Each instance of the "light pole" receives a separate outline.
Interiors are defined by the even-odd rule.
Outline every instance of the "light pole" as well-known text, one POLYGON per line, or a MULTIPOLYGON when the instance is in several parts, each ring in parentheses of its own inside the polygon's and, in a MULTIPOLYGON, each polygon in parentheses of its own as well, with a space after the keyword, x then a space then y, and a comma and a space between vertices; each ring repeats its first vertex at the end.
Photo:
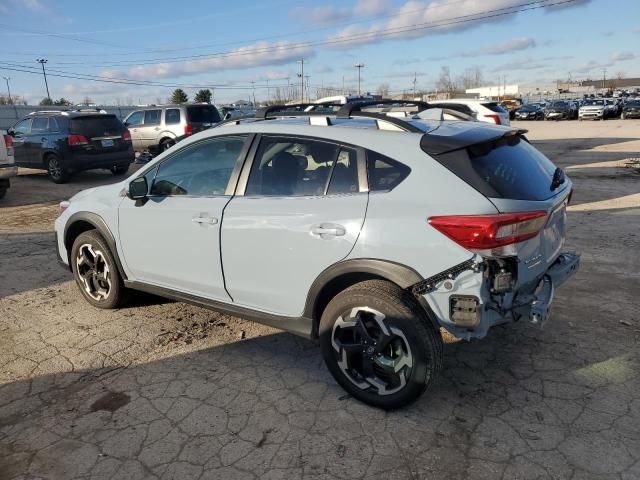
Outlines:
POLYGON ((51 100, 46 75, 45 67, 45 63, 47 63, 47 59, 37 59, 37 62, 41 64, 43 72, 44 79, 47 93, 47 97, 50 101, 51 100))
POLYGON ((358 94, 360 97, 361 93, 361 69, 364 68, 365 65, 361 63, 358 63, 353 66, 358 69, 358 94))
POLYGON ((304 59, 302 59, 297 62, 301 64, 301 73, 297 75, 300 77, 301 81, 301 103, 304 103, 304 59))

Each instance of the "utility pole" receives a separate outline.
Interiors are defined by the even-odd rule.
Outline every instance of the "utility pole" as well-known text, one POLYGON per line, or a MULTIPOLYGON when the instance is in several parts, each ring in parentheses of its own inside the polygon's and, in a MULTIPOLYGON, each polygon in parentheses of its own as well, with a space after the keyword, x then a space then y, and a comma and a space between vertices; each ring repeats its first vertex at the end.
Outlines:
POLYGON ((602 69, 603 75, 603 81, 602 88, 605 89, 606 87, 606 73, 607 69, 605 68, 602 69))
POLYGON ((10 89, 9 80, 10 82, 10 77, 4 77, 3 75, 3 78, 7 84, 8 98, 9 103, 12 104, 11 94, 10 89))
POLYGON ((255 81, 251 81, 252 87, 253 105, 254 109, 256 107, 255 92, 255 81))
POLYGON ((415 100, 416 94, 416 88, 417 76, 417 72, 414 72, 413 87, 413 100, 415 100))
POLYGON ((270 101, 270 91, 269 84, 269 80, 267 77, 266 81, 267 91, 267 102, 269 105, 270 101))
POLYGON ((305 74, 304 79, 306 79, 306 85, 307 101, 310 102, 311 92, 310 94, 309 80, 310 76, 305 74))
POLYGON ((342 79, 342 95, 345 95, 345 79, 343 74, 342 79))
POLYGON ((47 93, 47 97, 50 101, 51 100, 47 80, 45 68, 45 64, 48 60, 43 58, 41 59, 37 59, 37 62, 41 64, 43 72, 44 79, 47 93))
POLYGON ((301 73, 299 74, 298 75, 301 81, 301 103, 304 103, 304 59, 302 59, 297 62, 301 64, 301 73))
POLYGON ((365 65, 361 63, 358 63, 353 66, 358 69, 358 94, 360 97, 361 93, 361 69, 364 68, 365 65))

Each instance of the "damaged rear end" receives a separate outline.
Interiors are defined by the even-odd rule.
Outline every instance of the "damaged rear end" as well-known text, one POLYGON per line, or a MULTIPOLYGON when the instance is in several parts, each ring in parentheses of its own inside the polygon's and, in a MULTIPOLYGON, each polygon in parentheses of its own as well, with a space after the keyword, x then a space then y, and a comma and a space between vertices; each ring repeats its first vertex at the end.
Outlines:
POLYGON ((549 318, 555 290, 579 269, 579 254, 563 251, 566 231, 566 208, 571 198, 572 184, 562 171, 528 142, 522 130, 485 131, 481 133, 436 140, 426 134, 421 145, 425 152, 487 198, 496 207, 496 213, 488 215, 441 215, 428 218, 430 226, 469 251, 469 260, 414 285, 413 294, 423 296, 444 327, 459 338, 479 338, 485 336, 490 328, 501 323, 523 319, 542 326, 549 318))

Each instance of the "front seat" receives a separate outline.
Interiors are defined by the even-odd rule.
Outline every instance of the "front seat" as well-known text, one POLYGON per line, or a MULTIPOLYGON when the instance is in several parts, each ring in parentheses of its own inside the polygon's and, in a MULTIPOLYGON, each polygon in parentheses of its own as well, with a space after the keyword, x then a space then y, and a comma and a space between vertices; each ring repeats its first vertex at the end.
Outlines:
POLYGON ((274 156, 272 163, 273 167, 273 182, 272 195, 291 195, 294 193, 298 180, 300 169, 300 162, 295 156, 287 152, 281 152, 274 156))

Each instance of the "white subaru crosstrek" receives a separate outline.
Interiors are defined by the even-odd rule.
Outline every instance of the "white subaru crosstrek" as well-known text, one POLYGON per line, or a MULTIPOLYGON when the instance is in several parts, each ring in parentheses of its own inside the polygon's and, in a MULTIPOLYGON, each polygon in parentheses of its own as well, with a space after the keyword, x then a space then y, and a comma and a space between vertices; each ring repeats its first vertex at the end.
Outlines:
POLYGON ((85 190, 61 205, 63 212, 55 223, 59 259, 72 272, 84 298, 98 308, 115 308, 124 305, 130 291, 141 290, 210 308, 318 339, 325 362, 336 380, 354 397, 383 409, 397 408, 414 400, 434 381, 444 362, 440 327, 463 339, 483 338, 494 325, 521 319, 540 325, 547 321, 555 289, 578 270, 580 255, 564 252, 566 208, 573 188, 570 180, 526 140, 524 131, 472 121, 428 121, 417 117, 399 118, 359 111, 361 107, 348 104, 336 113, 274 114, 268 110, 258 112, 256 118, 231 121, 191 137, 162 154, 124 182, 85 190))

